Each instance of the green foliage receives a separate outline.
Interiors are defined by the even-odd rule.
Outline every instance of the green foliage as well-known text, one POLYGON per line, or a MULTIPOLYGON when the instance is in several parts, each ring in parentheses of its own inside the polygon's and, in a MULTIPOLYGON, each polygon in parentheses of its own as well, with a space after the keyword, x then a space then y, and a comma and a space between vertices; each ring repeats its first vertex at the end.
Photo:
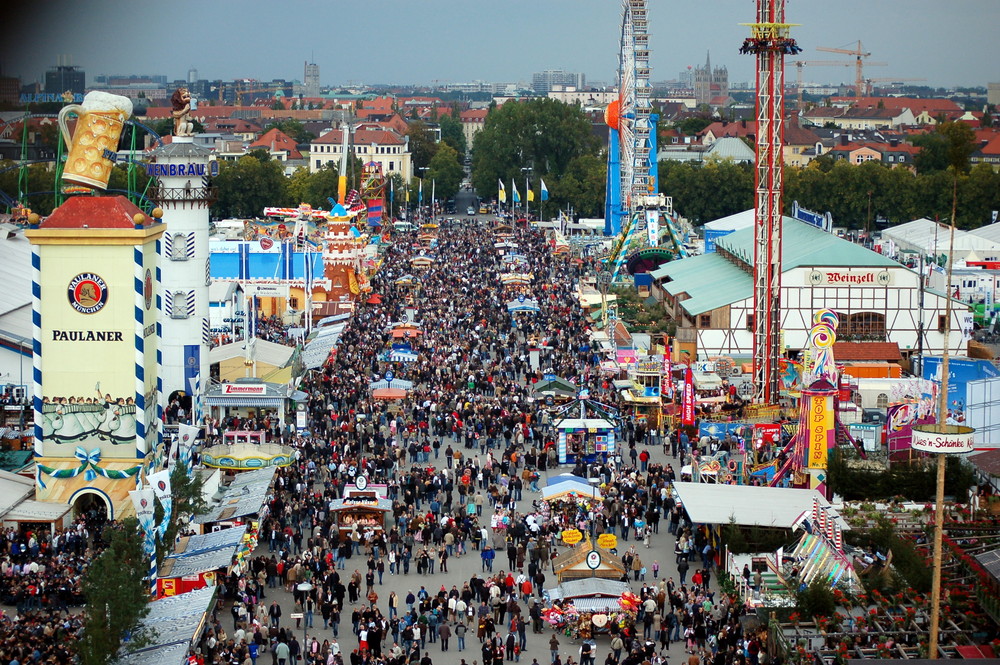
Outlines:
POLYGON ((498 107, 491 106, 483 128, 474 139, 472 181, 482 196, 489 197, 497 191, 497 182, 502 179, 505 183, 523 180, 522 167, 533 167, 532 179, 545 178, 550 189, 551 201, 556 205, 572 196, 572 204, 583 214, 594 214, 603 208, 604 189, 603 174, 598 182, 591 183, 591 176, 598 173, 597 165, 590 161, 578 161, 585 157, 598 158, 600 146, 591 129, 591 122, 579 107, 546 98, 507 103, 498 107), (565 175, 575 179, 562 190, 556 185, 565 175))
MULTIPOLYGON (((571 160, 563 177, 553 182, 546 183, 550 191, 550 197, 546 205, 549 210, 558 209, 570 204, 581 217, 602 217, 605 197, 606 160, 602 156, 590 154, 576 156, 571 160)), ((491 189, 485 191, 494 191, 498 188, 495 180, 491 189)))
POLYGON ((925 557, 916 550, 912 541, 899 536, 891 522, 882 516, 874 528, 863 532, 853 530, 847 533, 848 543, 863 548, 871 547, 883 553, 892 552, 892 566, 904 580, 900 580, 891 576, 873 575, 866 576, 865 583, 869 590, 874 589, 881 591, 897 591, 903 583, 920 592, 928 592, 931 586, 932 571, 925 557))
POLYGON ((82 582, 82 589, 87 601, 84 611, 84 623, 82 635, 77 645, 81 665, 104 665, 112 661, 127 636, 132 650, 149 643, 152 635, 139 630, 139 622, 149 611, 149 585, 143 578, 148 574, 149 561, 143 552, 142 537, 135 518, 128 518, 120 524, 106 527, 103 536, 108 546, 89 566, 82 582))
POLYGON ((425 178, 435 181, 436 196, 440 199, 447 199, 453 197, 459 190, 464 174, 463 168, 460 162, 459 154, 450 144, 442 142, 438 147, 435 154, 431 160, 425 178))
POLYGON ((264 207, 270 206, 291 205, 286 196, 287 184, 280 161, 271 161, 266 150, 256 150, 234 162, 221 162, 219 175, 212 181, 218 188, 218 199, 212 207, 212 215, 225 218, 229 217, 250 218, 262 215, 264 207))
POLYGON ((291 118, 279 121, 273 121, 265 127, 265 132, 273 128, 277 129, 293 139, 297 144, 308 143, 317 137, 314 134, 306 130, 303 125, 299 120, 291 118))
MULTIPOLYGON (((207 512, 208 508, 203 496, 203 481, 200 475, 195 473, 190 477, 185 473, 182 465, 177 464, 170 473, 171 493, 173 500, 171 518, 164 535, 158 545, 157 553, 158 565, 162 563, 164 556, 173 551, 173 545, 182 522, 207 512)), ((163 513, 161 505, 157 501, 155 513, 157 524, 162 519, 163 513)))
POLYGON ((414 120, 408 124, 407 135, 409 139, 409 148, 414 169, 418 169, 429 166, 430 162, 438 148, 438 144, 435 141, 433 133, 424 121, 414 120))
POLYGON ((722 529, 722 541, 734 554, 755 553, 769 551, 774 551, 786 544, 786 535, 784 530, 758 527, 744 527, 736 524, 733 518, 722 529))
POLYGON ((674 206, 681 214, 697 223, 702 223, 739 212, 753 207, 754 185, 753 167, 748 164, 738 164, 728 161, 713 161, 698 163, 664 161, 659 164, 659 190, 672 197, 674 206))
POLYGON ((807 586, 798 590, 795 595, 797 609, 804 617, 831 617, 836 610, 836 603, 833 591, 827 582, 817 577, 807 586))
MULTIPOLYGON (((879 472, 851 467, 844 452, 837 448, 829 456, 827 468, 827 483, 832 491, 847 500, 883 501, 902 495, 913 501, 930 501, 936 495, 936 472, 933 466, 905 465, 894 465, 891 469, 879 472)), ((946 469, 946 493, 958 497, 965 497, 975 482, 975 474, 958 459, 949 459, 946 469)))
POLYGON ((711 118, 707 117, 690 116, 677 123, 674 127, 687 136, 693 136, 702 131, 712 123, 711 118))
POLYGON ((441 142, 450 146, 461 156, 465 154, 467 150, 467 144, 461 121, 453 114, 442 115, 439 121, 441 133, 441 142))

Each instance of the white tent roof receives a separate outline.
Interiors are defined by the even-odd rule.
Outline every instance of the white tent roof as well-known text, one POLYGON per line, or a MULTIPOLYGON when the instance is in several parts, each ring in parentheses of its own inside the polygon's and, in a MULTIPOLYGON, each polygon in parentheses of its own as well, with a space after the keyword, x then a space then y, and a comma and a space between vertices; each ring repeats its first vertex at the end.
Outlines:
POLYGON ((559 429, 575 429, 579 428, 594 429, 610 429, 614 427, 613 423, 601 418, 567 418, 556 422, 555 421, 554 426, 559 429))
MULTIPOLYGON (((947 254, 950 240, 950 227, 946 224, 923 218, 888 228, 881 232, 882 238, 892 240, 899 249, 921 252, 928 254, 947 254)), ((987 234, 967 232, 956 228, 955 233, 955 248, 957 256, 963 257, 970 251, 974 250, 981 256, 1000 255, 1000 239, 993 237, 993 231, 987 234)))
MULTIPOLYGON (((818 498, 821 506, 830 506, 829 502, 816 490, 679 482, 674 484, 675 490, 692 521, 697 524, 725 524, 733 520, 740 526, 757 526, 790 529, 796 524, 799 517, 806 511, 811 511, 813 498, 818 498)), ((842 517, 833 512, 834 517, 845 531, 850 528, 842 517)))
MULTIPOLYGON (((279 344, 258 338, 255 343, 254 356, 257 361, 278 367, 284 367, 294 352, 294 347, 279 344)), ((244 340, 231 343, 212 348, 209 354, 210 364, 216 364, 230 359, 244 356, 246 352, 244 340)))
POLYGON ((1000 243, 1000 222, 994 222, 994 223, 975 229, 969 232, 970 234, 990 241, 996 243, 1000 243))

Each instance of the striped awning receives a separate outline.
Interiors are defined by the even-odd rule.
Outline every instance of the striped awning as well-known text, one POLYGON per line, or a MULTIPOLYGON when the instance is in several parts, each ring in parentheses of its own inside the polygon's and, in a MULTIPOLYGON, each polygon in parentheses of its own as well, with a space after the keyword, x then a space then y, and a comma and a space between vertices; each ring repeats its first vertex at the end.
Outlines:
POLYGON ((205 403, 207 406, 230 407, 281 407, 285 398, 276 397, 244 396, 210 396, 205 398, 205 403))

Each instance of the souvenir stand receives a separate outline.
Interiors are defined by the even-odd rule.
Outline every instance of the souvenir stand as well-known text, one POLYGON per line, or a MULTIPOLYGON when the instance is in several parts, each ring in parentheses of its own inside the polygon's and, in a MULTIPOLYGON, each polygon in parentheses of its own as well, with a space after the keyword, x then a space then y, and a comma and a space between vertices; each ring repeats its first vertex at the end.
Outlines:
POLYGON ((619 420, 617 410, 590 399, 588 390, 581 390, 576 400, 571 401, 558 411, 553 424, 558 434, 557 445, 558 460, 560 464, 574 463, 581 458, 588 463, 599 461, 605 461, 614 455, 616 451, 617 429, 619 420))

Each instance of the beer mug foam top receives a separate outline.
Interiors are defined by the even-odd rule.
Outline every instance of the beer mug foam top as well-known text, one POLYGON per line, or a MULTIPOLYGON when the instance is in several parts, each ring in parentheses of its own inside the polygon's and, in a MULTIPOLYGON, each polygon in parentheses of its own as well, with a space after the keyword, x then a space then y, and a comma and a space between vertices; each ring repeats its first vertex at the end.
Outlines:
POLYGON ((68 154, 62 177, 65 182, 101 190, 106 189, 116 157, 116 152, 124 123, 132 114, 133 107, 130 98, 93 90, 86 95, 81 105, 69 105, 60 110, 58 119, 60 130, 68 149, 68 154), (74 134, 70 135, 67 122, 69 114, 77 115, 78 120, 74 134))

